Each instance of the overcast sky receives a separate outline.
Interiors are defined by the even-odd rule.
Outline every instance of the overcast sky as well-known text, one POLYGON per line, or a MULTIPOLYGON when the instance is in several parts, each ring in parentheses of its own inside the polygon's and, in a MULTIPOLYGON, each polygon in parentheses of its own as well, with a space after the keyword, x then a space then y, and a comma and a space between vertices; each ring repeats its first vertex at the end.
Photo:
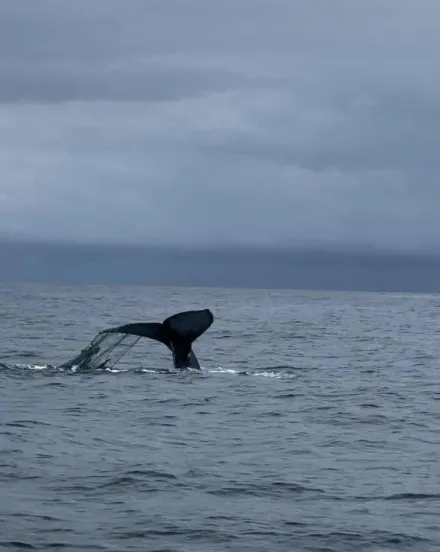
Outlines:
POLYGON ((440 47, 440 2, 436 0, 220 0, 0 0, 0 236, 26 239, 103 243, 213 245, 224 244, 369 246, 408 250, 440 250, 440 77, 438 58, 440 47))

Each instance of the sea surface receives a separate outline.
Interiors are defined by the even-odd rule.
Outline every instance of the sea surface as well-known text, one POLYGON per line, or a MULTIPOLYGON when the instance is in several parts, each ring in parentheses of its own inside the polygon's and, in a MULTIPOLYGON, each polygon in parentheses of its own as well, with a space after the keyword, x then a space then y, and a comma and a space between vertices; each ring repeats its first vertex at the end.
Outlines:
POLYGON ((342 293, 138 287, 63 287, 16 285, 0 288, 0 550, 208 552, 293 551, 335 552, 440 551, 440 295, 342 293), (160 321, 180 310, 210 307, 216 322, 194 345, 203 372, 174 373, 169 352, 158 342, 139 344, 113 370, 84 373, 60 370, 59 365, 75 356, 103 328, 132 321, 160 321))

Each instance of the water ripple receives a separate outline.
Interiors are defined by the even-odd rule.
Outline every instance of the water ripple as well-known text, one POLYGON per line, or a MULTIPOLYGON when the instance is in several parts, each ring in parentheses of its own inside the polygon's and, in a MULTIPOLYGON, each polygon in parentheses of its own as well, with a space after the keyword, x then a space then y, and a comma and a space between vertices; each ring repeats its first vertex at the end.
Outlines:
POLYGON ((438 378, 438 298, 385 294, 348 294, 152 288, 97 287, 0 289, 3 316, 0 332, 0 382, 0 549, 21 549, 81 551, 89 550, 254 552, 258 550, 328 552, 440 551, 438 516, 440 497, 438 378), (74 356, 103 325, 161 316, 190 306, 214 308, 216 324, 196 345, 203 372, 175 373, 167 350, 149 344, 110 371, 79 372, 59 369, 61 363, 74 356))

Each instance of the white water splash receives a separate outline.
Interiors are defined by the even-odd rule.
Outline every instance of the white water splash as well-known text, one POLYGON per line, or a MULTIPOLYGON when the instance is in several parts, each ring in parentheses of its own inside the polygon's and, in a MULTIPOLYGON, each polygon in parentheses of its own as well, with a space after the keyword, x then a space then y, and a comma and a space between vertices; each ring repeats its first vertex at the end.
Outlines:
POLYGON ((119 373, 126 372, 129 370, 127 369, 119 369, 111 368, 107 368, 106 367, 105 372, 114 373, 119 373))
POLYGON ((49 366, 47 365, 40 365, 20 364, 14 364, 14 367, 21 369, 27 369, 31 370, 38 371, 44 370, 49 368, 49 366))
MULTIPOLYGON (((177 374, 188 373, 203 374, 207 375, 209 374, 242 375, 264 377, 277 379, 294 378, 298 377, 297 374, 287 373, 284 371, 278 371, 264 370, 256 371, 240 370, 229 368, 225 368, 220 366, 216 368, 209 368, 201 367, 201 371, 193 369, 189 369, 183 372, 174 370, 166 371, 159 369, 151 369, 145 368, 132 371, 141 372, 147 374, 175 373, 177 374)), ((67 369, 59 367, 55 365, 39 364, 34 365, 18 363, 10 366, 19 369, 26 369, 34 371, 54 370, 58 372, 78 373, 78 366, 74 365, 67 369)), ((129 368, 107 368, 102 370, 98 372, 116 374, 130 372, 129 368)))
POLYGON ((220 367, 219 367, 215 369, 202 369, 210 373, 224 373, 237 375, 240 373, 236 370, 232 369, 227 369, 220 367))

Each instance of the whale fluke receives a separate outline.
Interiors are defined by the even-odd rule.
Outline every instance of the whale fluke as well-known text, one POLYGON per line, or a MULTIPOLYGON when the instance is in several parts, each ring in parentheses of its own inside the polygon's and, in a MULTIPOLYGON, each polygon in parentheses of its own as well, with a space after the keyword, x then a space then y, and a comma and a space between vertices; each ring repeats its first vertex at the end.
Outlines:
POLYGON ((169 317, 162 322, 132 323, 103 330, 98 334, 88 347, 72 360, 61 367, 94 368, 110 368, 119 360, 142 338, 148 338, 162 343, 169 348, 173 356, 174 368, 181 370, 187 368, 200 369, 200 365, 192 349, 192 344, 213 324, 214 316, 209 309, 180 312, 169 317))

